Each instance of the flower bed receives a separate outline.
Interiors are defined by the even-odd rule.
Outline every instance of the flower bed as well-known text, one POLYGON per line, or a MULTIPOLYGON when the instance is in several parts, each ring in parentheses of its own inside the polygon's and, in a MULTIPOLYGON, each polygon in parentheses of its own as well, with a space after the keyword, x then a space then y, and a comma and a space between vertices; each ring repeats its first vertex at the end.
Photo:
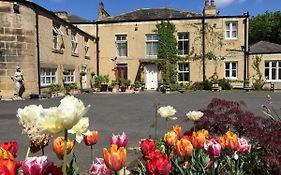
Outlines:
MULTIPOLYGON (((140 141, 140 150, 143 156, 138 162, 137 166, 129 170, 126 169, 125 165, 127 154, 126 146, 129 138, 124 132, 120 135, 112 134, 109 144, 110 149, 106 148, 102 149, 103 158, 98 158, 94 161, 91 155, 92 166, 90 164, 88 173, 95 175, 126 174, 150 174, 154 175, 185 174, 280 174, 281 170, 280 162, 281 158, 280 140, 276 139, 281 136, 280 126, 272 120, 264 118, 256 117, 251 113, 242 110, 239 103, 217 99, 213 99, 206 109, 199 111, 191 111, 186 114, 186 118, 194 123, 193 128, 187 131, 183 131, 179 125, 176 125, 165 133, 162 138, 145 138, 140 141)), ((84 116, 89 109, 90 105, 85 106, 82 101, 72 96, 66 96, 61 101, 59 106, 45 109, 41 106, 31 105, 18 110, 18 118, 23 128, 23 133, 27 134, 29 141, 29 146, 25 160, 17 160, 16 154, 18 149, 17 141, 5 142, 0 145, 0 174, 7 175, 21 174, 28 175, 40 175, 51 174, 56 175, 65 174, 79 174, 79 168, 77 167, 76 156, 73 150, 75 145, 83 142, 89 149, 93 150, 93 145, 97 143, 98 139, 98 131, 89 131, 89 119, 84 116), (53 151, 61 161, 61 165, 56 165, 48 160, 46 155, 35 157, 29 157, 29 152, 35 153, 41 150, 44 155, 44 149, 51 140, 53 151), (52 135, 62 133, 62 136, 52 139, 52 135), (68 134, 75 134, 75 140, 70 139, 68 134)), ((159 108, 157 112, 164 120, 176 120, 176 110, 171 106, 165 106, 159 108)))

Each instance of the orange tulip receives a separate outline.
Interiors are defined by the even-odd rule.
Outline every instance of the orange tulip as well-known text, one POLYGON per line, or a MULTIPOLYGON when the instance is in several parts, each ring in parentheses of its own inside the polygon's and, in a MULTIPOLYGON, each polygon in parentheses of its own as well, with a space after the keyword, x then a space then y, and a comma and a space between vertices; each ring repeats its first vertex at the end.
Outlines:
POLYGON ((182 133, 182 129, 179 125, 175 125, 174 127, 173 125, 173 131, 176 132, 179 137, 181 137, 182 133))
POLYGON ((204 145, 204 143, 208 137, 208 131, 203 129, 196 132, 193 132, 191 138, 192 143, 193 147, 197 149, 198 148, 202 148, 204 145))
POLYGON ((175 145, 175 150, 176 154, 180 156, 181 157, 188 157, 192 155, 193 147, 193 145, 191 143, 188 139, 183 138, 179 140, 178 139, 175 145))
POLYGON ((224 141, 225 147, 231 149, 231 150, 235 150, 237 149, 239 145, 238 140, 238 138, 236 134, 230 131, 228 131, 224 136, 224 141))
POLYGON ((14 158, 12 154, 8 151, 3 148, 0 148, 0 159, 7 159, 14 160, 14 158))
MULTIPOLYGON (((63 160, 64 152, 64 140, 65 140, 63 136, 61 136, 57 138, 53 141, 53 150, 56 154, 59 159, 62 160, 63 160)), ((72 150, 74 146, 74 144, 73 140, 72 140, 69 138, 68 137, 67 144, 67 154, 69 154, 72 150)))
POLYGON ((90 146, 96 144, 98 140, 98 132, 96 131, 92 131, 92 134, 87 136, 84 136, 84 143, 88 146, 90 146))
POLYGON ((103 155, 106 166, 110 169, 116 172, 122 169, 122 168, 125 164, 126 157, 127 153, 125 148, 123 147, 119 147, 115 144, 112 144, 109 152, 105 147, 103 150, 103 155))
POLYGON ((172 131, 168 132, 164 135, 164 142, 168 144, 170 146, 174 146, 179 137, 176 132, 172 131))

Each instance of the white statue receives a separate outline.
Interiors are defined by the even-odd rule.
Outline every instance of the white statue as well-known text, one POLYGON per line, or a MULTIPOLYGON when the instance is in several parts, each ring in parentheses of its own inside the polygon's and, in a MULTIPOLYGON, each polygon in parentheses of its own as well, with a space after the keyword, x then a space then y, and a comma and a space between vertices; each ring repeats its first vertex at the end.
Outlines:
POLYGON ((20 68, 20 66, 17 66, 16 71, 13 77, 11 77, 14 82, 15 80, 15 86, 14 99, 19 100, 17 99, 22 99, 22 95, 25 89, 24 86, 23 79, 24 81, 23 76, 23 74, 20 68))

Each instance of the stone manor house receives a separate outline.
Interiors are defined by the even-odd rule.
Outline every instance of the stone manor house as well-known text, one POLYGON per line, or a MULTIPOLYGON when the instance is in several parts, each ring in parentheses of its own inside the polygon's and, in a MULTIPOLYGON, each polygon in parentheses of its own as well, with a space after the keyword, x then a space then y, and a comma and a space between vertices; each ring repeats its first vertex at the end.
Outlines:
MULTIPOLYGON (((222 16, 218 14, 214 0, 206 0, 202 13, 198 13, 167 8, 139 9, 123 14, 112 16, 106 11, 103 2, 99 3, 97 21, 89 21, 74 15, 70 15, 65 12, 52 12, 32 2, 23 0, 0 0, 0 94, 5 98, 12 98, 15 84, 11 79, 18 65, 20 66, 24 76, 25 90, 24 96, 31 94, 40 94, 52 84, 60 84, 75 83, 82 88, 91 88, 93 84, 93 76, 98 75, 109 75, 110 81, 114 81, 120 78, 130 79, 132 84, 135 80, 143 81, 147 90, 156 90, 161 80, 161 74, 156 64, 158 44, 158 36, 155 32, 156 25, 163 21, 168 21, 176 25, 176 37, 178 44, 178 55, 183 57, 189 55, 201 58, 177 63, 178 70, 178 82, 182 83, 202 81, 211 77, 216 72, 219 78, 234 80, 234 85, 243 87, 243 81, 248 79, 252 76, 251 61, 249 54, 248 37, 248 13, 234 16, 222 16)), ((263 63, 260 70, 265 71, 263 63)), ((270 72, 274 71, 271 64, 270 72)))

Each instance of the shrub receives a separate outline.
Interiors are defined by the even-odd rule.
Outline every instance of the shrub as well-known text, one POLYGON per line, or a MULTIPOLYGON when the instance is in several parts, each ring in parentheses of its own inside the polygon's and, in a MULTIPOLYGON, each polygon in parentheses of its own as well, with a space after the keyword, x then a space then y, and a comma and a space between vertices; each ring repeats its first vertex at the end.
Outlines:
POLYGON ((203 89, 206 90, 212 90, 212 82, 209 80, 204 80, 203 83, 203 89))
POLYGON ((219 82, 219 86, 223 87, 222 88, 222 90, 231 90, 232 86, 231 87, 230 81, 224 78, 222 79, 220 79, 219 82))
POLYGON ((196 122, 195 125, 196 129, 207 129, 211 134, 218 135, 222 134, 229 130, 234 131, 242 136, 250 138, 256 141, 260 144, 261 148, 259 153, 261 157, 261 161, 258 166, 256 174, 281 174, 281 140, 279 139, 281 136, 281 130, 275 122, 269 119, 255 116, 252 112, 244 111, 241 108, 241 103, 230 101, 223 100, 219 99, 213 99, 206 109, 201 110, 204 114, 200 121, 196 122), (268 168, 262 168, 264 167, 270 167, 268 168))
POLYGON ((196 82, 192 84, 192 89, 195 90, 203 90, 204 88, 203 82, 196 82))
POLYGON ((55 92, 63 90, 62 86, 58 84, 51 84, 50 86, 50 90, 51 92, 55 92))
POLYGON ((64 86, 65 90, 69 91, 74 89, 78 89, 78 86, 74 83, 70 83, 72 84, 67 84, 64 86))

